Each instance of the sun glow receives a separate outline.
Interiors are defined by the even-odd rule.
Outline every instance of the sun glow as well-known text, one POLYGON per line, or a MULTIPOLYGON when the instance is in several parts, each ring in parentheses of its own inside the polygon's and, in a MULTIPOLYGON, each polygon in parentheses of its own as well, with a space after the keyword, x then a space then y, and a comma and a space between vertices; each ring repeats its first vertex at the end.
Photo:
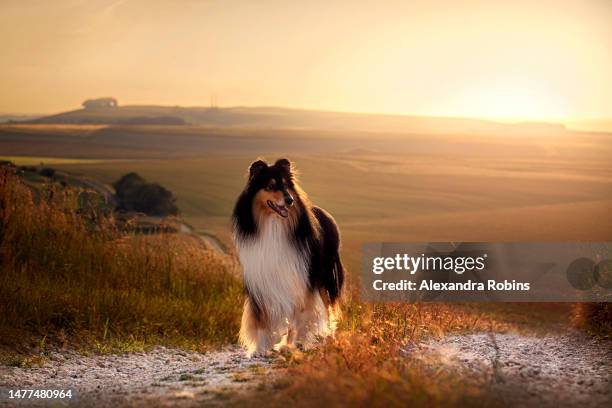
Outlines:
POLYGON ((537 84, 523 85, 509 85, 500 81, 495 84, 484 84, 458 92, 457 96, 450 101, 448 114, 454 116, 479 117, 493 119, 526 120, 558 119, 568 117, 569 113, 563 99, 551 92, 538 88, 537 84))

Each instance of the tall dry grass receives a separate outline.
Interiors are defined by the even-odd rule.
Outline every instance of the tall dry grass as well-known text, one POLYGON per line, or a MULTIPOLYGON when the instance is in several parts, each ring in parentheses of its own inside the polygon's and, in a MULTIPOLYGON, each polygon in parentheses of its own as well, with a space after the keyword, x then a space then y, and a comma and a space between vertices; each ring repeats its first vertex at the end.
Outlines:
POLYGON ((589 333, 598 336, 612 338, 612 303, 594 303, 578 303, 574 305, 573 314, 573 322, 579 327, 586 330, 589 333))
POLYGON ((181 235, 138 236, 121 232, 111 217, 105 216, 95 208, 84 205, 76 190, 49 189, 33 191, 9 170, 0 172, 0 342, 10 346, 21 343, 28 337, 93 343, 101 347, 129 347, 158 343, 182 344, 194 347, 234 341, 238 329, 242 295, 242 289, 233 259, 216 253, 197 238, 181 235))
POLYGON ((447 406, 500 406, 500 402, 491 391, 494 378, 461 369, 458 364, 450 364, 446 356, 427 353, 425 341, 453 333, 524 331, 547 331, 568 319, 569 306, 556 304, 538 304, 537 308, 528 304, 455 304, 433 303, 410 304, 404 303, 368 304, 349 298, 345 307, 345 317, 335 339, 328 339, 318 350, 288 357, 288 375, 271 389, 262 389, 260 399, 269 406, 285 406, 288 401, 295 406, 342 406, 403 407, 408 405, 418 407, 447 406))

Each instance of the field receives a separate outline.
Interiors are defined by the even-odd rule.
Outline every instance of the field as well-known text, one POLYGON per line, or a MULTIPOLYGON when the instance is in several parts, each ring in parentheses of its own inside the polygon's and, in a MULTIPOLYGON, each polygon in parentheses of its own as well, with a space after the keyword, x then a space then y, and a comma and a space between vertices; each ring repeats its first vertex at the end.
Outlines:
MULTIPOLYGON (((109 126, 94 128, 77 125, 8 125, 0 127, 0 153, 20 165, 41 161, 58 170, 109 184, 131 170, 170 189, 178 198, 177 204, 185 220, 199 231, 215 235, 231 249, 229 220, 235 198, 244 186, 246 169, 258 156, 273 160, 285 156, 297 163, 301 184, 314 203, 330 211, 339 223, 343 238, 342 254, 350 272, 352 285, 345 304, 345 317, 339 337, 317 353, 299 356, 287 363, 293 380, 277 393, 278 406, 289 400, 306 406, 320 398, 337 406, 344 401, 339 395, 350 395, 355 405, 375 401, 401 405, 403 394, 411 393, 416 405, 443 404, 493 405, 495 401, 483 387, 464 392, 453 371, 432 371, 431 365, 402 358, 405 348, 445 333, 496 332, 563 332, 569 326, 569 308, 562 305, 525 306, 515 305, 370 305, 358 302, 357 280, 360 270, 360 253, 363 243, 381 241, 603 241, 612 240, 612 134, 573 132, 553 128, 468 134, 462 133, 434 134, 274 128, 179 126, 109 126), (311 393, 313 383, 322 395, 311 393)), ((271 397, 263 390, 265 401, 271 397)))
MULTIPOLYGON (((612 216, 609 211, 612 200, 612 140, 608 134, 565 132, 555 134, 534 131, 532 135, 457 135, 381 134, 284 130, 238 129, 207 129, 199 127, 105 127, 92 136, 89 126, 78 133, 79 126, 64 126, 57 130, 52 125, 38 125, 38 129, 13 127, 0 128, 0 148, 4 155, 45 155, 55 168, 84 175, 108 184, 132 170, 167 187, 178 197, 178 205, 185 219, 197 228, 212 232, 228 243, 229 219, 234 201, 243 186, 247 166, 260 155, 272 160, 285 155, 296 162, 303 186, 314 202, 330 211, 340 223, 344 239, 346 256, 352 269, 357 269, 360 246, 367 241, 394 240, 486 241, 490 240, 521 241, 608 240, 612 235, 612 216)), ((23 157, 26 162, 39 161, 23 157)))

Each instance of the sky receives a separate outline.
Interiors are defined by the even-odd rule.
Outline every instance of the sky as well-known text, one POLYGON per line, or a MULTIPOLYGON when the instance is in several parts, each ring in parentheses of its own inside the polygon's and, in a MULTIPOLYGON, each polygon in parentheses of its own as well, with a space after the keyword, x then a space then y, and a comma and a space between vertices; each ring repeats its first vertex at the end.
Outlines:
POLYGON ((43 0, 0 0, 0 113, 52 113, 78 108, 85 98, 115 96, 121 104, 144 104, 206 106, 215 98, 219 106, 274 106, 342 111, 493 118, 542 119, 612 117, 612 0, 504 1, 302 1, 43 0))

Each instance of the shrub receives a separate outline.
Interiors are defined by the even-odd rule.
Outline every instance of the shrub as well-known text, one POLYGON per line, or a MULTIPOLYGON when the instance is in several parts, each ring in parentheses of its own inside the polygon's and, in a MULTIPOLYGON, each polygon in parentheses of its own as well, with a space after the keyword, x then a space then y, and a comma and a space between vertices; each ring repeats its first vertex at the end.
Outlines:
POLYGON ((123 176, 113 184, 114 189, 115 187, 117 198, 122 200, 129 191, 138 187, 145 184, 146 182, 143 178, 136 173, 132 172, 123 176))
POLYGON ((39 175, 50 178, 53 178, 55 174, 55 169, 47 167, 40 169, 39 175))
POLYGON ((113 184, 115 189, 118 202, 118 208, 122 210, 140 212, 150 215, 159 216, 175 215, 179 212, 175 204, 176 199, 171 192, 159 184, 153 183, 149 183, 136 173, 128 173, 113 184))

